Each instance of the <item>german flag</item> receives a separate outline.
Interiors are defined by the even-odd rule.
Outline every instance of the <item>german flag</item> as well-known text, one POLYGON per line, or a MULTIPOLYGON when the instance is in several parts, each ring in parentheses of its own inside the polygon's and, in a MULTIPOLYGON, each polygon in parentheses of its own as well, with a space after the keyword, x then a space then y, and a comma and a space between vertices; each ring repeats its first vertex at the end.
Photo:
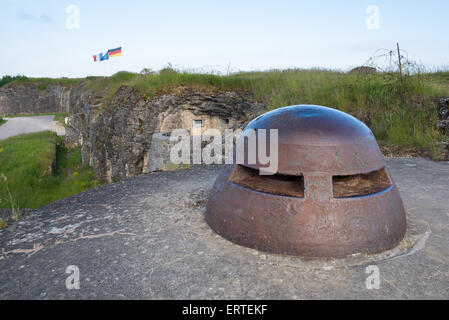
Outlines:
POLYGON ((121 51, 121 47, 117 48, 108 50, 109 56, 110 58, 120 56, 122 55, 121 51))

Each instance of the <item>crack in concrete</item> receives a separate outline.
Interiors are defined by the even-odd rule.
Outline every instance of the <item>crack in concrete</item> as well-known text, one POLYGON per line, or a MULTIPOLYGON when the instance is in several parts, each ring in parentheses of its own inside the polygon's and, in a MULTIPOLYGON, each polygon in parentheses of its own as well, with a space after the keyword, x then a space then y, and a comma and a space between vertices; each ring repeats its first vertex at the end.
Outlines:
POLYGON ((127 232, 123 232, 123 228, 122 230, 118 230, 110 232, 98 234, 89 235, 85 235, 81 234, 79 237, 67 240, 67 241, 56 240, 53 244, 46 246, 40 243, 34 244, 32 249, 25 249, 21 248, 8 251, 1 253, 0 260, 2 260, 9 254, 13 254, 28 253, 27 258, 28 258, 41 250, 45 248, 51 248, 63 244, 77 241, 83 239, 95 239, 108 236, 112 236, 116 234, 122 235, 139 236, 135 234, 127 232))
POLYGON ((400 258, 412 255, 421 250, 425 247, 427 241, 432 233, 430 226, 425 220, 421 222, 425 223, 428 229, 421 236, 415 243, 411 248, 411 249, 406 252, 402 254, 385 259, 385 261, 391 261, 400 258))
POLYGON ((12 254, 19 253, 28 253, 27 258, 33 255, 43 249, 45 247, 40 243, 36 243, 38 244, 34 244, 32 249, 22 249, 22 248, 11 250, 12 251, 3 252, 1 257, 2 259, 9 254, 14 253, 12 254))

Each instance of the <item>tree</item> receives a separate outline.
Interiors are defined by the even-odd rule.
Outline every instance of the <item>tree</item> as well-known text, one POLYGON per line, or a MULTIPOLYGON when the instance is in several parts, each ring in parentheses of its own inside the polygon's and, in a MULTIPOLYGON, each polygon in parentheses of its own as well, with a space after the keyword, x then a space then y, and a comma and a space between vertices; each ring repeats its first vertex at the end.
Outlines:
POLYGON ((27 79, 27 77, 22 75, 13 76, 5 75, 0 80, 0 87, 7 84, 8 83, 17 80, 23 80, 27 79))

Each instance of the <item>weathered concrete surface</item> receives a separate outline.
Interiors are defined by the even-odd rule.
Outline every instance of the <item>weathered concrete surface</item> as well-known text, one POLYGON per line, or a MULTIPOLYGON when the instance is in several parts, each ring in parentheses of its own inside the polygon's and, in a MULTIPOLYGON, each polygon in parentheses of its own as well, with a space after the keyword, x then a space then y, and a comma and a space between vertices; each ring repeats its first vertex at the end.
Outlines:
POLYGON ((141 298, 210 299, 238 298, 261 299, 325 299, 329 298, 384 299, 449 298, 449 199, 448 195, 449 165, 417 158, 409 159, 387 159, 387 165, 399 187, 410 221, 428 224, 431 230, 412 251, 392 259, 375 262, 380 272, 380 290, 369 290, 365 288, 366 265, 348 265, 323 261, 304 261, 300 259, 263 253, 236 245, 215 234, 203 220, 204 208, 208 193, 221 166, 193 167, 189 169, 139 176, 101 187, 58 201, 24 217, 21 221, 0 232, 0 298, 5 299, 19 298, 44 299, 141 298), (80 268, 81 290, 67 290, 65 269, 70 264, 80 268))
POLYGON ((266 110, 266 104, 254 102, 251 94, 240 94, 236 92, 228 92, 220 91, 208 93, 185 88, 173 89, 173 92, 148 98, 143 92, 133 87, 121 86, 107 104, 103 111, 86 101, 81 112, 72 115, 68 118, 67 125, 66 145, 81 147, 83 163, 90 164, 93 168, 95 179, 103 182, 118 181, 125 178, 141 174, 148 166, 152 135, 159 132, 171 131, 175 129, 191 129, 193 119, 199 119, 205 121, 202 129, 215 128, 222 130, 244 127, 244 124, 266 110), (229 125, 217 126, 220 118, 229 120, 229 125))
POLYGON ((0 126, 0 140, 4 139, 21 134, 28 133, 43 131, 47 130, 56 132, 59 135, 64 135, 65 131, 63 127, 55 123, 53 114, 48 116, 39 116, 7 118, 7 122, 0 126))
MULTIPOLYGON (((228 156, 226 153, 226 143, 230 143, 228 149, 232 151, 232 148, 235 144, 234 135, 231 133, 218 135, 215 137, 210 135, 204 134, 193 137, 187 132, 179 133, 173 132, 162 132, 153 134, 151 141, 151 145, 149 155, 148 165, 144 172, 145 173, 151 173, 157 171, 167 171, 185 167, 187 165, 174 163, 171 160, 172 155, 171 154, 172 150, 185 150, 188 157, 186 163, 194 160, 194 147, 196 144, 201 147, 202 152, 208 152, 211 158, 209 158, 207 163, 224 164, 228 156), (212 156, 211 153, 214 148, 213 144, 216 138, 221 145, 221 153, 217 153, 212 156), (193 139, 199 139, 195 141, 195 143, 193 139), (172 134, 174 138, 171 138, 172 134)), ((205 162, 205 158, 201 158, 201 164, 205 162)))

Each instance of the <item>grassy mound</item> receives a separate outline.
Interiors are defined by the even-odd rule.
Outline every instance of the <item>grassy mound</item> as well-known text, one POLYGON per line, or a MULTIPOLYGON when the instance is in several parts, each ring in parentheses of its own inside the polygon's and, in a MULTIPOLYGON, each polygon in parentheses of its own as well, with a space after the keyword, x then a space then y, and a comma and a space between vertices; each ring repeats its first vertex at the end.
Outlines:
POLYGON ((349 113, 363 121, 372 129, 380 144, 406 149, 413 149, 430 155, 433 159, 440 160, 443 156, 441 142, 448 139, 436 126, 437 117, 435 100, 440 97, 449 97, 449 72, 408 75, 400 79, 398 73, 382 73, 368 74, 346 73, 321 69, 305 70, 296 69, 288 70, 274 70, 263 72, 244 72, 225 76, 214 74, 201 74, 178 71, 172 68, 165 68, 158 73, 140 74, 121 71, 110 77, 88 77, 84 79, 20 79, 15 82, 31 82, 37 85, 44 85, 51 82, 74 83, 81 81, 91 90, 102 92, 105 96, 103 103, 105 107, 120 86, 125 85, 139 88, 150 100, 153 95, 179 92, 179 88, 192 88, 209 92, 213 90, 227 90, 252 92, 255 100, 267 103, 269 110, 296 104, 312 104, 329 106, 349 113))
POLYGON ((106 90, 105 104, 121 85, 125 85, 137 87, 150 97, 156 94, 168 93, 180 87, 211 88, 222 90, 251 91, 256 100, 265 102, 270 110, 285 106, 300 104, 312 104, 328 106, 350 113, 365 122, 373 131, 381 145, 397 146, 406 149, 412 148, 426 153, 436 160, 441 159, 443 155, 440 142, 448 138, 436 128, 437 114, 435 110, 435 98, 449 96, 449 73, 421 74, 406 76, 401 80, 397 73, 382 73, 362 75, 322 70, 295 70, 239 73, 228 76, 222 76, 211 74, 194 74, 167 70, 158 74, 143 75, 126 72, 120 72, 110 77, 99 77, 88 80, 86 85, 91 89, 99 91, 106 90))

